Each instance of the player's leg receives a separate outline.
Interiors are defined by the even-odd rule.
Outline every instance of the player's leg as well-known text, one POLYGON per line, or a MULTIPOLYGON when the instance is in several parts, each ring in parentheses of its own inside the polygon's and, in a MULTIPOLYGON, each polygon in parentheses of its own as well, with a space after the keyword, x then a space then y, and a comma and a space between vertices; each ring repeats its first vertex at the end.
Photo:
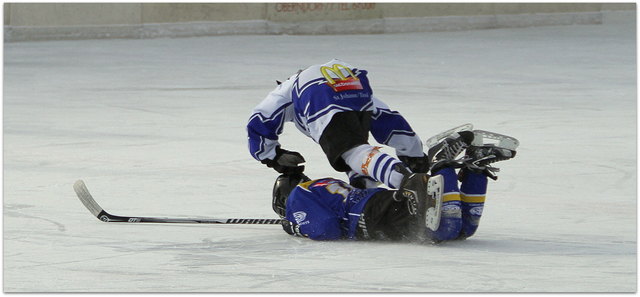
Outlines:
POLYGON ((425 174, 410 174, 404 181, 402 189, 395 191, 382 190, 378 192, 368 200, 361 213, 356 231, 356 238, 362 240, 405 240, 418 241, 429 240, 435 242, 454 239, 459 236, 462 225, 460 192, 457 183, 457 177, 453 168, 445 168, 439 171, 439 175, 431 177, 425 174))
POLYGON ((482 214, 487 191, 488 178, 497 179, 495 173, 500 170, 490 164, 511 159, 516 156, 516 149, 519 144, 518 140, 512 137, 492 132, 480 130, 474 130, 474 142, 466 151, 464 166, 460 173, 461 187, 462 214, 463 222, 462 231, 460 235, 460 239, 467 238, 475 234, 482 214))
POLYGON ((352 171, 358 174, 370 177, 392 188, 398 188, 404 175, 397 170, 396 165, 402 166, 402 162, 396 158, 390 155, 380 151, 380 147, 375 147, 368 144, 369 129, 371 112, 341 112, 334 115, 329 123, 325 128, 319 140, 321 146, 333 168, 342 172, 348 172, 352 171))
POLYGON ((455 239, 459 236, 462 226, 461 195, 460 190, 458 186, 457 175, 453 167, 446 167, 439 170, 434 174, 438 175, 442 175, 444 181, 444 185, 442 203, 440 218, 440 222, 437 230, 433 231, 427 228, 427 237, 433 241, 436 242, 455 239))
POLYGON ((358 221, 358 225, 356 229, 356 239, 361 240, 406 240, 410 239, 412 235, 409 227, 412 222, 413 218, 409 213, 407 206, 406 201, 397 201, 392 198, 395 191, 383 190, 374 194, 366 203, 358 221))
POLYGON ((402 176, 398 189, 393 195, 393 199, 400 202, 406 202, 408 214, 411 219, 407 227, 411 237, 415 237, 420 240, 427 239, 435 242, 457 238, 460 232, 461 226, 460 192, 457 183, 457 176, 454 169, 445 161, 451 160, 464 150, 473 138, 473 134, 461 132, 443 140, 437 149, 431 151, 430 156, 439 167, 432 177, 424 173, 412 173, 402 165, 395 168, 402 176))
MULTIPOLYGON (((360 215, 356 235, 358 239, 381 240, 405 240, 422 242, 427 239, 427 229, 437 230, 437 225, 440 221, 440 213, 442 202, 443 179, 440 175, 432 177, 422 173, 411 173, 403 182, 401 189, 393 191, 382 189, 355 190, 363 192, 378 191, 366 201, 366 205, 359 211, 360 215)), ((350 213, 355 212, 350 209, 350 213)))
POLYGON ((438 228, 434 230, 427 228, 426 231, 427 238, 434 242, 456 239, 459 235, 462 227, 461 197, 455 167, 461 167, 461 161, 456 158, 470 145, 474 137, 473 132, 469 131, 458 131, 450 134, 432 145, 429 150, 428 156, 432 164, 431 171, 434 176, 441 175, 443 179, 443 191, 438 228))
POLYGON ((473 171, 465 168, 461 172, 460 177, 461 181, 461 200, 462 222, 462 228, 459 239, 464 239, 474 235, 479 225, 479 222, 483 212, 483 209, 486 196, 488 179, 486 175, 482 173, 473 171))
POLYGON ((379 182, 383 183, 389 187, 395 189, 399 188, 402 181, 406 173, 411 173, 404 166, 402 162, 396 158, 388 154, 381 151, 381 147, 376 147, 366 144, 355 147, 342 154, 342 157, 352 170, 361 175, 368 176, 379 182))

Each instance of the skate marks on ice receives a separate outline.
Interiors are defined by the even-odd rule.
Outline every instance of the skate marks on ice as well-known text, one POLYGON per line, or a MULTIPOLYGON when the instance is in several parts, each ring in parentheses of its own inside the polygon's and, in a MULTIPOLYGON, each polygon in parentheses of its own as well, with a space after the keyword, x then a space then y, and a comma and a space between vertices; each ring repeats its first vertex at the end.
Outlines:
POLYGON ((391 284, 382 279, 389 270, 408 271, 416 271, 408 274, 419 276, 421 267, 415 265, 415 261, 407 261, 410 257, 397 261, 379 261, 374 258, 380 259, 399 247, 408 247, 418 250, 423 250, 425 246, 395 243, 373 243, 346 241, 321 242, 292 237, 286 234, 274 234, 246 237, 238 233, 234 238, 207 238, 196 244, 174 245, 159 245, 150 249, 161 251, 173 248, 176 253, 174 261, 191 273, 205 276, 208 280, 206 284, 198 284, 195 291, 206 292, 375 292, 418 291, 427 289, 416 279, 397 279, 391 284))
POLYGON ((3 206, 3 213, 5 217, 23 218, 41 220, 52 224, 56 227, 57 231, 63 232, 67 231, 65 225, 57 221, 50 219, 44 217, 26 214, 26 213, 20 210, 24 209, 33 208, 33 205, 19 204, 7 204, 3 206))
POLYGON ((176 244, 172 243, 159 243, 139 249, 148 252, 159 252, 170 251, 172 263, 190 273, 206 276, 208 283, 199 283, 190 289, 203 292, 242 291, 255 292, 478 292, 541 291, 539 284, 547 282, 549 291, 580 290, 582 284, 567 287, 565 283, 579 274, 586 279, 598 279, 612 273, 629 274, 634 272, 613 268, 601 271, 593 270, 594 262, 617 261, 621 256, 632 260, 634 243, 607 241, 613 238, 590 238, 594 243, 583 242, 576 236, 567 235, 567 239, 547 238, 541 235, 532 240, 508 235, 442 243, 438 245, 389 242, 358 242, 348 241, 318 242, 276 233, 270 230, 248 228, 237 232, 233 237, 208 237, 197 243, 176 244), (448 276, 452 274, 474 278, 466 283, 447 283, 448 276), (541 261, 523 276, 523 265, 537 259, 541 261), (558 270, 553 274, 555 279, 546 279, 548 273, 542 268, 558 270), (476 274, 482 269, 483 275, 476 274), (428 267, 438 267, 429 271, 428 267), (259 235, 256 231, 267 233, 259 235))
MULTIPOLYGON (((594 280, 613 274, 629 274, 634 272, 620 270, 625 265, 612 265, 607 272, 592 271, 597 264, 620 259, 633 261, 635 243, 614 241, 616 237, 606 238, 584 237, 566 234, 535 234, 519 237, 517 229, 505 234, 495 234, 486 231, 465 241, 446 242, 438 245, 406 243, 341 241, 321 242, 289 236, 277 226, 236 225, 232 226, 174 225, 114 225, 96 221, 83 208, 80 215, 88 221, 80 231, 76 225, 68 233, 32 235, 32 240, 58 242, 63 245, 48 254, 47 258, 18 262, 12 260, 7 268, 14 273, 8 277, 9 285, 6 290, 25 290, 18 281, 44 268, 53 271, 65 271, 66 279, 40 283, 39 290, 46 291, 93 292, 495 292, 555 290, 562 291, 568 288, 579 291, 590 286, 572 280, 576 278, 594 280), (456 275, 469 281, 450 283, 450 275, 456 275), (81 281, 95 283, 97 279, 104 280, 95 287, 85 285, 81 281), (551 279, 543 268, 555 271, 551 279), (126 263, 134 263, 132 269, 125 269, 126 263), (75 254, 73 258, 62 256, 70 253, 75 254), (532 262, 538 263, 528 268, 532 262)), ((610 290, 614 286, 601 286, 610 290)), ((624 290, 627 286, 617 286, 624 290)))

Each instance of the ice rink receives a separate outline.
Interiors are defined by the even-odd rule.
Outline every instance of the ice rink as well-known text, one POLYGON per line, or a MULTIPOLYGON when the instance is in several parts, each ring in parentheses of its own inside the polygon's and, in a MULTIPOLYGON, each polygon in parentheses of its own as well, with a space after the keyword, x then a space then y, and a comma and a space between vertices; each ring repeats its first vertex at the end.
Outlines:
MULTIPOLYGON (((4 292, 632 292, 637 290, 637 171, 636 30, 634 22, 612 24, 380 35, 304 36, 234 36, 141 40, 98 40, 4 43, 4 281, 4 292), (76 197, 71 185, 82 178, 98 202, 109 212, 122 215, 215 218, 278 218, 271 209, 271 189, 277 173, 254 160, 247 151, 245 125, 251 111, 280 80, 311 64, 323 63, 337 57, 369 71, 375 93, 394 109, 401 112, 423 139, 468 121, 477 128, 516 136, 521 142, 516 159, 502 163, 498 182, 491 181, 484 214, 477 234, 465 241, 430 245, 342 241, 318 242, 289 236, 277 225, 106 224, 93 217, 76 197)), ((345 177, 331 169, 319 147, 288 124, 281 139, 284 148, 303 153, 310 177, 345 177)))

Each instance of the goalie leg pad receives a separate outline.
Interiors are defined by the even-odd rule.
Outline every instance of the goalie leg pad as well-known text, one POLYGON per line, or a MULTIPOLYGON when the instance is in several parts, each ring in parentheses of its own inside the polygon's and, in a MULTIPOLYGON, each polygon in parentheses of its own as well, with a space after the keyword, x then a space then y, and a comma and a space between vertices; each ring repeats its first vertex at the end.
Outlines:
POLYGON ((427 229, 427 237, 433 241, 436 242, 455 239, 459 236, 462 226, 461 204, 460 191, 457 182, 457 176, 453 168, 444 168, 436 173, 443 176, 444 185, 440 219, 437 230, 434 230, 427 229))
POLYGON ((486 195, 488 178, 483 174, 464 169, 461 186, 462 216, 462 231, 460 235, 461 239, 467 238, 474 235, 479 225, 479 222, 482 215, 486 195))

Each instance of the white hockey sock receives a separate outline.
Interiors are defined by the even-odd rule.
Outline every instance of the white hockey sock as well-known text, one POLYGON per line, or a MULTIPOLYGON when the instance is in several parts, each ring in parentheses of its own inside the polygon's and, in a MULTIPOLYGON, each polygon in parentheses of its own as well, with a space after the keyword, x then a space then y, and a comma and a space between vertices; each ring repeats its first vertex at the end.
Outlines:
POLYGON ((401 163, 399 160, 385 153, 379 151, 380 147, 375 147, 365 144, 353 148, 342 154, 342 157, 345 161, 354 171, 371 177, 383 183, 391 188, 397 189, 399 187, 403 177, 403 174, 394 170, 393 169, 396 164, 401 163))

